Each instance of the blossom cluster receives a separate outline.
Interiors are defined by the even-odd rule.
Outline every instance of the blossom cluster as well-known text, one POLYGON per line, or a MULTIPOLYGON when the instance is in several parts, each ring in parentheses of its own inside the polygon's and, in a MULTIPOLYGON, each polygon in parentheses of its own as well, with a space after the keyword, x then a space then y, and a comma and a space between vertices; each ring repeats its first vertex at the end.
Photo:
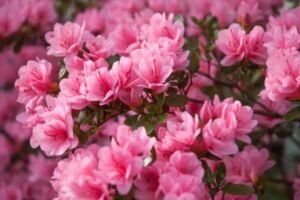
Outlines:
POLYGON ((4 41, 0 43, 0 72, 4 76, 0 80, 0 143, 3 147, 0 151, 0 199, 52 199, 61 200, 86 199, 189 200, 243 200, 270 199, 279 194, 287 198, 299 199, 299 179, 296 171, 298 159, 293 145, 300 146, 297 129, 299 125, 299 86, 298 82, 300 27, 297 16, 300 11, 298 7, 287 9, 284 0, 115 0, 67 1, 45 0, 0 0, 0 37, 4 41))

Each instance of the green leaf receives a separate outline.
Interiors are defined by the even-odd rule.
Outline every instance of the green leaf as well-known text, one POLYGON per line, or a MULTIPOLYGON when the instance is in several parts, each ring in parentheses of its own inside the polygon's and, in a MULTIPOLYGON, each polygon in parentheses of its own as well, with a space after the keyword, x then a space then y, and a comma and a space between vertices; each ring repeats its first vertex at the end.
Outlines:
POLYGON ((114 63, 115 62, 120 60, 120 55, 116 54, 111 56, 106 59, 110 67, 111 68, 114 63))
POLYGON ((222 190, 224 193, 236 195, 249 195, 255 192, 253 188, 247 185, 241 184, 233 184, 229 183, 225 185, 222 190))
POLYGON ((125 123, 127 125, 132 127, 136 127, 138 122, 138 119, 139 115, 132 115, 134 116, 130 116, 126 118, 125 123))
POLYGON ((224 163, 221 163, 218 167, 216 173, 216 180, 219 186, 222 182, 223 182, 226 175, 226 167, 224 163))
POLYGON ((206 183, 210 183, 214 180, 214 176, 213 173, 210 168, 206 162, 203 162, 203 165, 205 172, 203 179, 204 182, 206 183))
POLYGON ((298 119, 300 119, 300 106, 295 107, 293 108, 284 115, 284 120, 287 121, 292 121, 298 119))
POLYGON ((188 102, 188 100, 186 96, 182 95, 169 95, 171 96, 166 96, 165 103, 166 105, 174 107, 180 107, 185 106, 188 102))

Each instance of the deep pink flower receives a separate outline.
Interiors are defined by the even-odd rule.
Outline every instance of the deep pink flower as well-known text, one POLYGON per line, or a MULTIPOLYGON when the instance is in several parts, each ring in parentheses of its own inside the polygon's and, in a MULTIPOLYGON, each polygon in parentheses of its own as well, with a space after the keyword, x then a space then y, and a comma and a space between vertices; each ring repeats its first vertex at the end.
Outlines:
POLYGON ((22 66, 19 70, 19 79, 16 80, 15 85, 19 92, 18 102, 24 104, 28 107, 33 107, 39 104, 43 100, 46 95, 51 89, 52 86, 51 77, 52 64, 45 60, 40 60, 38 61, 28 61, 26 65, 22 66))
POLYGON ((224 58, 221 62, 221 64, 225 66, 229 66, 234 64, 243 60, 246 55, 247 48, 246 41, 247 39, 245 31, 237 24, 233 24, 228 28, 230 29, 223 30, 219 32, 218 37, 216 41, 216 44, 219 50, 225 54, 224 58))
POLYGON ((51 111, 46 112, 41 115, 44 121, 44 123, 39 124, 34 127, 32 136, 30 140, 30 143, 33 148, 40 147, 46 154, 50 156, 57 155, 62 155, 66 150, 75 148, 78 144, 79 140, 73 133, 73 118, 71 113, 71 109, 67 105, 59 104, 51 111))

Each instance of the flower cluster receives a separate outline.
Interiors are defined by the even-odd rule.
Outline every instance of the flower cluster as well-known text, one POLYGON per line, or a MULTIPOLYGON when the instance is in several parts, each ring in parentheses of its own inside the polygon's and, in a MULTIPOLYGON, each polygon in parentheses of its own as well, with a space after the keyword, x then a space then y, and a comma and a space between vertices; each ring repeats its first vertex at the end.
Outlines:
POLYGON ((0 199, 17 200, 21 199, 92 200, 132 199, 141 200, 219 200, 274 199, 278 197, 299 199, 299 182, 295 166, 300 162, 296 150, 300 143, 298 135, 299 119, 300 80, 299 71, 300 23, 297 17, 300 12, 298 7, 286 9, 284 0, 111 0, 107 1, 3 0, 0 4, 0 71, 3 76, 0 80, 0 145, 4 147, 0 151, 0 199))

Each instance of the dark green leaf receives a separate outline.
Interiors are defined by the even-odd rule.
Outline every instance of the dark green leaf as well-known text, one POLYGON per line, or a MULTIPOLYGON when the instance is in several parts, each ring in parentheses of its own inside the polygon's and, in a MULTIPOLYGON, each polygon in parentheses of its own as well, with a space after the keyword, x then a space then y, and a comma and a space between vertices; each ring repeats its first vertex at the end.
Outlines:
POLYGON ((289 112, 284 115, 284 120, 287 121, 292 121, 298 119, 300 119, 300 106, 296 106, 298 107, 295 107, 289 111, 289 112))
POLYGON ((131 116, 128 116, 125 121, 125 124, 132 127, 136 127, 136 126, 138 122, 138 116, 140 115, 135 115, 131 116))
POLYGON ((203 162, 203 165, 205 172, 203 179, 204 182, 206 183, 210 183, 214 180, 214 176, 213 173, 210 168, 206 162, 203 162))
POLYGON ((188 100, 186 96, 182 95, 169 95, 171 96, 167 96, 165 100, 165 104, 169 106, 178 107, 185 106, 188 102, 188 100))
POLYGON ((233 184, 229 183, 225 185, 222 190, 223 190, 224 193, 236 195, 249 195, 255 192, 253 188, 247 185, 241 184, 233 184))
POLYGON ((223 182, 226 175, 226 167, 224 163, 221 163, 218 167, 216 173, 216 180, 218 185, 219 185, 223 182))
POLYGON ((120 55, 116 54, 114 55, 113 55, 109 57, 106 59, 110 67, 111 68, 114 62, 121 60, 120 59, 120 55))

